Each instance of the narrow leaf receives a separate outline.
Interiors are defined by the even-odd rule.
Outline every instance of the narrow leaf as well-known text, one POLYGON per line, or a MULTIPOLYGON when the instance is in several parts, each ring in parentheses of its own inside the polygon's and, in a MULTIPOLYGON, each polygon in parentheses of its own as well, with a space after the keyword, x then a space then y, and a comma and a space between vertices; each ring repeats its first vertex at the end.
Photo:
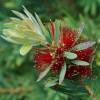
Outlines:
POLYGON ((23 14, 17 11, 12 10, 13 13, 17 16, 22 19, 26 19, 27 17, 23 14))
POLYGON ((11 21, 15 22, 16 23, 20 21, 21 21, 21 19, 13 17, 10 17, 11 21))
POLYGON ((18 41, 12 40, 11 38, 1 35, 1 39, 2 38, 7 41, 13 43, 18 44, 22 44, 18 41))
POLYGON ((46 68, 45 71, 41 72, 37 80, 37 82, 38 82, 44 78, 50 70, 52 68, 50 66, 46 68))
POLYGON ((82 32, 84 28, 84 23, 81 23, 80 27, 77 29, 77 33, 78 31, 77 36, 75 42, 76 43, 80 37, 82 32))
POLYGON ((35 14, 37 21, 41 28, 44 34, 46 35, 48 35, 44 33, 46 32, 47 32, 47 31, 44 26, 41 20, 37 14, 35 12, 35 14))
POLYGON ((66 63, 64 63, 64 65, 61 70, 59 78, 59 83, 60 85, 63 81, 66 73, 66 63))
POLYGON ((51 40, 49 32, 47 30, 43 24, 41 20, 37 14, 35 13, 36 18, 38 23, 39 24, 43 34, 46 38, 48 42, 51 41, 50 38, 51 40))
POLYGON ((34 24, 35 23, 38 27, 38 24, 36 20, 32 14, 23 6, 24 10, 25 13, 28 17, 33 23, 34 24))
POLYGON ((93 44, 94 46, 96 42, 90 41, 82 43, 81 43, 77 45, 72 48, 74 50, 83 50, 93 46, 93 44))
POLYGON ((82 33, 84 28, 84 23, 81 23, 81 24, 78 30, 78 33, 82 33))
POLYGON ((77 58, 77 54, 70 52, 65 52, 65 57, 67 57, 69 59, 73 59, 77 58))
POLYGON ((25 55, 32 49, 32 45, 28 44, 26 44, 22 46, 20 50, 20 54, 24 56, 25 55))
POLYGON ((33 24, 33 26, 38 30, 36 30, 38 34, 39 34, 43 37, 44 37, 42 33, 41 35, 42 31, 37 21, 33 15, 23 6, 25 14, 26 14, 33 24))
POLYGON ((57 83, 58 79, 54 79, 56 80, 51 80, 51 81, 46 83, 45 87, 51 87, 57 85, 57 83))
POLYGON ((79 60, 75 60, 71 62, 74 64, 84 66, 88 66, 90 64, 88 62, 79 60))
POLYGON ((54 33, 55 37, 54 35, 55 39, 56 45, 58 43, 60 31, 59 29, 60 27, 60 22, 61 21, 57 20, 55 22, 55 35, 54 33))

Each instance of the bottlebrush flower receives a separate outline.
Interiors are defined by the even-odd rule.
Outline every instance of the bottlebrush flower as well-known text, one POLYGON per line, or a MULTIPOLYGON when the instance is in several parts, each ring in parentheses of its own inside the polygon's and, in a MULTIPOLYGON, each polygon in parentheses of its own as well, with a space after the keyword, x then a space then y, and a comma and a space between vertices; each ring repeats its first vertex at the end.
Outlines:
POLYGON ((35 18, 24 6, 24 11, 26 15, 20 13, 15 11, 13 11, 19 18, 11 18, 11 22, 5 24, 6 28, 3 31, 3 35, 2 37, 6 40, 15 43, 23 45, 20 51, 22 55, 24 55, 29 52, 30 49, 32 48, 36 51, 34 55, 35 67, 40 73, 39 77, 37 81, 39 81, 44 78, 47 74, 49 72, 53 73, 52 74, 52 75, 59 76, 59 84, 61 84, 63 82, 64 78, 69 79, 73 79, 77 77, 77 76, 80 78, 84 78, 90 76, 92 72, 92 66, 90 65, 92 61, 92 55, 94 54, 94 50, 93 45, 96 43, 92 41, 83 40, 85 41, 83 42, 79 40, 80 34, 82 30, 82 27, 81 27, 77 30, 75 30, 66 26, 62 26, 60 21, 56 20, 55 22, 51 22, 49 29, 50 30, 47 30, 41 21, 39 17, 35 13, 35 18))
POLYGON ((59 75, 59 84, 61 84, 64 79, 65 78, 69 79, 73 79, 75 77, 79 76, 80 78, 84 78, 90 76, 92 72, 92 68, 91 68, 90 64, 92 61, 92 56, 94 52, 94 50, 92 46, 96 43, 95 42, 89 41, 88 41, 81 43, 80 42, 78 39, 80 35, 80 31, 71 29, 72 28, 65 27, 61 27, 59 24, 59 28, 55 26, 57 22, 54 23, 51 23, 50 28, 51 36, 52 40, 52 44, 49 44, 48 49, 48 51, 44 51, 47 49, 41 50, 42 49, 37 50, 37 54, 33 55, 35 56, 36 68, 41 72, 42 70, 42 73, 39 78, 38 81, 42 79, 44 77, 43 70, 44 68, 44 73, 46 70, 45 76, 47 73, 47 71, 50 71, 55 75, 59 75), (48 69, 48 65, 49 67, 50 65, 49 70, 46 69, 48 69), (58 32, 60 33, 57 33, 58 32), (57 35, 59 36, 56 36, 57 35))

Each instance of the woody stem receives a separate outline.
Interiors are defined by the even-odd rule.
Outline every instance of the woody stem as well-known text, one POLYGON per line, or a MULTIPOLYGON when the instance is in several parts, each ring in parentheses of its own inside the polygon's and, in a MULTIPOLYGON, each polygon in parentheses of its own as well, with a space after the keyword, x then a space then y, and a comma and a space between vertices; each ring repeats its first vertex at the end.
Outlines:
POLYGON ((91 89, 92 88, 88 85, 85 85, 86 91, 87 89, 89 94, 92 98, 92 100, 96 100, 96 96, 95 95, 91 89))
POLYGON ((88 92, 89 96, 91 96, 92 100, 96 100, 96 97, 94 93, 89 85, 85 85, 82 80, 80 80, 80 84, 85 87, 85 88, 88 92))
POLYGON ((18 87, 16 88, 0 88, 0 94, 10 93, 13 94, 17 94, 25 92, 32 92, 34 90, 32 89, 34 88, 30 87, 27 89, 26 89, 23 87, 18 87))

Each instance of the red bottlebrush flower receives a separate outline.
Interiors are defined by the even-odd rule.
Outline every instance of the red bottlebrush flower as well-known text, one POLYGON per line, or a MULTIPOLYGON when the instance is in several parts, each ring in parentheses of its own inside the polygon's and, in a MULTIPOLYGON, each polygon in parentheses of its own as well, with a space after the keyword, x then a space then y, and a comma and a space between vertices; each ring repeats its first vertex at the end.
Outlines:
POLYGON ((79 66, 71 65, 66 72, 66 73, 65 77, 69 79, 73 79, 75 76, 86 77, 91 75, 92 71, 90 67, 86 66, 79 66))
POLYGON ((78 34, 78 32, 76 32, 76 31, 69 28, 63 28, 62 33, 61 35, 60 33, 60 40, 59 40, 62 45, 63 43, 63 45, 65 49, 69 49, 74 45, 76 38, 78 34))
MULTIPOLYGON (((91 60, 91 55, 92 55, 94 51, 92 47, 95 43, 91 41, 89 41, 85 43, 80 43, 80 41, 87 41, 83 39, 83 40, 78 41, 78 39, 79 38, 81 31, 82 33, 83 26, 77 30, 72 29, 66 26, 62 27, 59 20, 54 21, 56 22, 51 22, 50 25, 49 32, 43 24, 41 20, 35 12, 35 17, 31 15, 31 13, 24 7, 25 16, 19 12, 13 11, 18 17, 22 19, 17 23, 19 27, 16 28, 16 18, 12 18, 11 21, 11 23, 15 25, 14 29, 11 29, 7 23, 7 29, 4 29, 2 37, 3 38, 8 41, 11 42, 22 45, 22 48, 20 49, 20 53, 23 55, 27 54, 34 46, 37 51, 35 55, 34 53, 34 60, 36 63, 36 68, 41 72, 45 72, 42 77, 49 71, 53 72, 55 75, 61 72, 60 78, 61 77, 65 78, 62 75, 66 75, 65 74, 71 77, 77 72, 81 76, 88 76, 90 72, 89 71, 90 66, 89 65, 92 59, 91 60), (20 29, 23 29, 20 27, 25 27, 25 30, 21 30, 20 32, 16 32, 20 29), (65 66, 69 66, 71 65, 73 66, 69 68, 65 66), (41 48, 37 47, 39 46, 43 46, 41 48), (16 33, 22 33, 21 35, 16 33), (46 73, 45 71, 46 69, 46 73)), ((39 81, 41 79, 40 77, 39 81)), ((60 81, 61 83, 61 80, 60 81)))
POLYGON ((56 60, 52 66, 51 69, 54 74, 58 74, 62 67, 64 63, 64 59, 63 55, 57 55, 56 59, 55 57, 56 60))
POLYGON ((42 52, 40 52, 38 51, 34 56, 36 57, 34 59, 36 63, 36 68, 41 71, 45 70, 46 66, 50 64, 52 61, 52 57, 51 53, 47 50, 42 50, 42 52))
POLYGON ((91 61, 91 56, 94 52, 93 48, 86 48, 88 49, 75 51, 73 52, 78 55, 77 60, 81 60, 89 62, 91 61))
POLYGON ((69 79, 72 79, 74 76, 79 75, 78 66, 75 66, 74 65, 70 66, 70 67, 66 72, 66 73, 65 77, 69 79))
POLYGON ((79 69, 78 70, 81 77, 86 77, 91 75, 92 73, 92 69, 90 67, 84 66, 79 66, 79 69))
POLYGON ((55 34, 56 27, 54 27, 54 23, 51 23, 50 30, 52 38, 52 44, 48 44, 50 45, 46 46, 50 49, 46 51, 47 48, 46 47, 45 51, 42 51, 43 52, 45 53, 41 53, 41 51, 40 49, 37 53, 37 54, 33 55, 35 56, 36 68, 41 71, 44 71, 48 66, 52 64, 51 68, 51 72, 56 75, 59 74, 65 62, 67 66, 71 66, 67 68, 65 75, 66 78, 71 79, 77 75, 81 77, 81 78, 85 77, 90 76, 92 71, 89 65, 87 64, 91 62, 91 55, 93 54, 94 50, 95 49, 91 48, 93 46, 91 42, 88 43, 87 41, 86 46, 85 48, 85 44, 81 44, 84 45, 80 47, 82 47, 82 51, 81 49, 77 50, 76 48, 74 51, 73 47, 76 46, 77 43, 78 45, 77 38, 79 34, 78 32, 69 28, 65 28, 65 27, 63 28, 59 27, 59 31, 60 33, 58 35, 58 46, 55 41, 55 36, 56 32, 55 34), (77 63, 77 62, 72 65, 72 61, 76 60, 81 61, 77 63), (68 55, 66 57, 65 53, 66 51, 68 55))

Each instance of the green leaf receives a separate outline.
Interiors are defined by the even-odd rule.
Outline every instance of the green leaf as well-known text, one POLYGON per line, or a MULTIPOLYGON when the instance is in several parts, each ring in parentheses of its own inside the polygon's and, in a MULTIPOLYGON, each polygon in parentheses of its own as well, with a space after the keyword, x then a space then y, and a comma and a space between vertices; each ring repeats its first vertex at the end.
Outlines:
POLYGON ((43 38, 38 34, 34 32, 33 33, 28 31, 25 32, 16 30, 11 28, 10 29, 8 28, 9 29, 4 29, 3 32, 4 37, 3 35, 2 38, 10 42, 12 42, 18 44, 34 44, 32 45, 40 44, 44 44, 45 46, 46 42, 44 39, 45 38, 43 38))
POLYGON ((75 60, 71 62, 74 64, 84 66, 88 66, 90 64, 88 62, 79 60, 75 60))
POLYGON ((94 16, 96 14, 97 8, 96 2, 93 2, 91 6, 92 6, 91 9, 91 14, 94 16))
POLYGON ((28 44, 24 44, 21 48, 20 50, 20 54, 24 56, 25 55, 32 49, 32 45, 28 44))
POLYGON ((70 52, 65 52, 65 57, 67 57, 69 59, 73 59, 77 58, 77 54, 70 52))
POLYGON ((72 48, 74 50, 82 50, 92 47, 94 45, 95 45, 96 42, 90 41, 82 43, 81 43, 77 45, 72 48))
POLYGON ((37 82, 38 82, 44 78, 50 70, 52 68, 50 66, 48 67, 42 72, 40 74, 37 80, 37 82))
POLYGON ((64 65, 61 70, 59 78, 59 83, 60 85, 63 81, 66 73, 66 63, 64 63, 64 65))
POLYGON ((87 14, 88 13, 90 8, 90 3, 88 6, 88 2, 86 5, 85 3, 84 12, 85 13, 87 14))
POLYGON ((77 38, 76 36, 75 42, 77 42, 80 37, 82 32, 83 32, 84 27, 84 23, 80 23, 80 26, 77 30, 78 34, 77 32, 77 38))
POLYGON ((10 42, 17 44, 22 44, 20 42, 12 39, 8 37, 6 37, 2 35, 1 34, 1 38, 2 38, 7 41, 10 42))
POLYGON ((60 22, 61 21, 57 20, 55 22, 55 35, 54 33, 55 37, 54 35, 56 44, 58 44, 59 37, 60 31, 59 27, 60 29, 60 22))
POLYGON ((58 79, 54 79, 56 80, 52 80, 46 83, 45 87, 51 87, 57 85, 57 83, 58 79))
POLYGON ((23 14, 17 11, 13 10, 11 11, 17 16, 22 19, 26 19, 27 17, 23 14))
POLYGON ((51 42, 51 38, 49 33, 46 29, 38 15, 35 13, 36 18, 38 23, 39 24, 43 34, 46 38, 48 42, 51 42))
POLYGON ((23 6, 25 14, 26 14, 33 24, 33 25, 36 29, 37 33, 41 35, 43 37, 45 36, 42 34, 42 30, 41 30, 40 26, 34 16, 23 6))
POLYGON ((45 32, 47 32, 47 31, 44 26, 41 20, 37 14, 35 12, 35 14, 37 21, 41 28, 44 34, 47 35, 45 32))
POLYGON ((20 34, 16 34, 19 33, 15 30, 8 29, 4 29, 3 31, 3 35, 7 36, 8 37, 21 37, 20 34))
POLYGON ((30 40, 27 38, 28 39, 24 38, 26 39, 19 37, 9 37, 2 35, 1 36, 2 38, 9 42, 17 44, 22 44, 20 45, 27 44, 33 44, 33 46, 36 46, 37 44, 41 44, 30 40))
POLYGON ((82 33, 84 28, 84 24, 83 21, 80 25, 79 30, 78 28, 78 33, 82 33))

